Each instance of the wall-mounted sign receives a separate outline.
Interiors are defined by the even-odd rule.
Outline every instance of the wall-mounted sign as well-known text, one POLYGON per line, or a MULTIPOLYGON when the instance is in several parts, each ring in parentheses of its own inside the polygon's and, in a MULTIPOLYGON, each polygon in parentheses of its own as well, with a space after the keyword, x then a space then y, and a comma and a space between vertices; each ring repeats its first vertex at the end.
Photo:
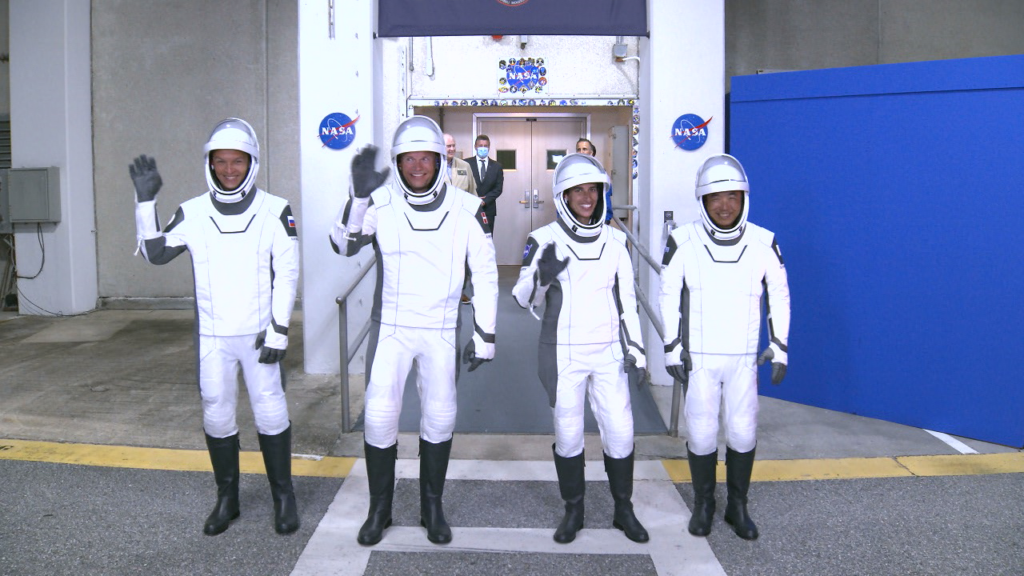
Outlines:
POLYGON ((333 149, 338 150, 344 149, 354 141, 356 133, 355 124, 359 118, 352 119, 342 113, 331 113, 324 117, 319 126, 319 137, 323 143, 323 146, 333 149))
POLYGON ((675 120, 672 126, 671 135, 672 139, 679 148, 690 151, 696 150, 703 146, 707 140, 709 131, 709 125, 713 117, 705 121, 699 116, 695 114, 684 114, 675 120))
POLYGON ((498 93, 503 94, 516 95, 530 92, 542 94, 547 83, 547 69, 544 58, 511 58, 507 60, 500 60, 498 64, 498 93))

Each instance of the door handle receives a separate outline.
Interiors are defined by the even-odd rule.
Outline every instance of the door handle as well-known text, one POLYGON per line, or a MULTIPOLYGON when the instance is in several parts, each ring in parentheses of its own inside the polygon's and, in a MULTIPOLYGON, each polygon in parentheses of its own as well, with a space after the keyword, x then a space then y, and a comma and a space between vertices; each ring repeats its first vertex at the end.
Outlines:
POLYGON ((529 208, 530 200, 530 191, 528 190, 527 189, 524 193, 523 200, 518 201, 522 205, 527 205, 527 208, 529 208))
POLYGON ((539 195, 538 190, 533 190, 533 208, 535 209, 539 209, 540 207, 539 205, 544 203, 544 201, 539 199, 539 195))

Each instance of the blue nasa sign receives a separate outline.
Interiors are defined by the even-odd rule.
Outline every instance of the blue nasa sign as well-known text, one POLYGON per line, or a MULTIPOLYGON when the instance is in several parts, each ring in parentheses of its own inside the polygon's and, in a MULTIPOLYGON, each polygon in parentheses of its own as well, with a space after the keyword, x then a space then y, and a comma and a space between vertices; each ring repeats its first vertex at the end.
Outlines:
POLYGON ((676 145, 684 150, 692 151, 701 148, 707 140, 709 131, 708 126, 713 117, 705 121, 699 116, 695 114, 684 114, 676 119, 673 124, 671 132, 671 136, 676 145))
POLYGON ((355 126, 358 116, 354 120, 342 113, 331 113, 324 117, 319 126, 319 137, 323 143, 323 146, 333 149, 338 150, 344 149, 354 141, 356 133, 355 126))

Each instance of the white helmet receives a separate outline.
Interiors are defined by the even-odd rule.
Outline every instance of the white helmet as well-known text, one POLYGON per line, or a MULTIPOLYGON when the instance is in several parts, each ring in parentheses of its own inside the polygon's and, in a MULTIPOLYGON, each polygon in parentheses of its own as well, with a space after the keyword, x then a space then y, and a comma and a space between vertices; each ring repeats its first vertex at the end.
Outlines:
POLYGON ((699 205, 701 215, 706 229, 710 235, 717 239, 726 240, 731 240, 741 235, 745 227, 749 209, 749 183, 743 167, 735 157, 727 154, 721 154, 707 159, 697 171, 695 190, 695 195, 699 205), (743 206, 740 217, 732 227, 725 229, 716 224, 708 213, 703 199, 706 195, 726 191, 744 191, 743 206))
POLYGON ((573 153, 565 156, 559 163, 554 170, 552 191, 556 212, 565 224, 569 226, 572 232, 585 237, 597 236, 600 232, 605 220, 606 209, 605 204, 605 191, 610 183, 608 176, 599 160, 589 154, 573 153), (589 222, 580 222, 576 216, 570 209, 564 198, 564 192, 580 185, 588 183, 600 184, 597 205, 589 222))
POLYGON ((238 118, 229 118, 217 123, 204 147, 204 158, 206 178, 210 189, 217 200, 228 202, 236 202, 244 198, 251 188, 257 176, 259 165, 259 145, 254 129, 245 121, 238 118), (250 158, 250 166, 246 177, 238 187, 229 191, 223 189, 215 174, 211 161, 211 152, 222 149, 237 150, 248 154, 250 158))
POLYGON ((406 199, 410 204, 421 205, 427 204, 435 199, 442 188, 444 180, 444 172, 441 168, 442 158, 446 158, 446 149, 442 132, 438 125, 430 118, 423 116, 412 116, 401 123, 395 131, 391 153, 392 166, 396 176, 396 181, 405 195, 406 199), (419 151, 435 152, 438 156, 434 179, 426 191, 415 192, 409 188, 399 168, 398 156, 408 152, 419 151))

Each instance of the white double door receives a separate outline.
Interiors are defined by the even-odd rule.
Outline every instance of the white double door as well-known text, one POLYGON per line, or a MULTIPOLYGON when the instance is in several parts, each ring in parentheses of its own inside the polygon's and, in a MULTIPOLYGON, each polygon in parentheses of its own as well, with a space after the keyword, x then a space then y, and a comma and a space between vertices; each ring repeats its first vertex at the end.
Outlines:
POLYGON ((498 265, 521 265, 526 239, 531 231, 555 220, 555 208, 552 199, 553 166, 565 154, 574 152, 576 141, 587 134, 586 117, 536 116, 526 117, 490 117, 478 119, 478 133, 487 134, 491 141, 492 159, 499 150, 505 155, 514 152, 515 166, 505 166, 503 191, 497 202, 497 212, 493 235, 498 265))

